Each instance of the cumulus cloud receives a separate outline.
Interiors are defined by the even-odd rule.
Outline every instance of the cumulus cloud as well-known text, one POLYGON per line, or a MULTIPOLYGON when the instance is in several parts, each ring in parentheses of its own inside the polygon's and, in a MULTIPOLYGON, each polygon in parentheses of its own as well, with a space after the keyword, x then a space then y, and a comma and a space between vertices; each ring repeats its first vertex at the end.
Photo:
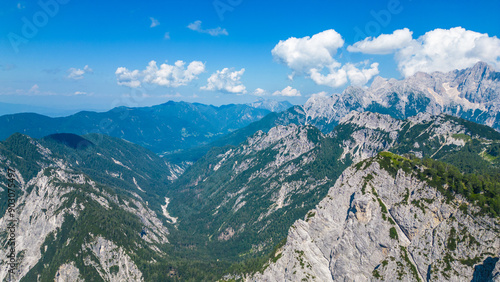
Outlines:
POLYGON ((341 67, 340 68, 340 64, 333 64, 330 66, 328 66, 328 73, 324 74, 319 70, 314 68, 310 70, 310 77, 316 84, 328 86, 334 88, 340 87, 350 81, 351 85, 361 86, 366 84, 369 80, 379 73, 378 67, 379 63, 372 63, 369 68, 358 68, 357 66, 361 65, 365 65, 368 63, 366 62, 359 64, 354 64, 348 63, 341 67))
POLYGON ((439 71, 443 72, 470 67, 479 61, 483 61, 492 65, 498 69, 500 66, 500 40, 495 36, 491 37, 486 34, 467 30, 461 27, 457 27, 449 29, 436 29, 428 32, 412 42, 410 45, 398 51, 395 56, 400 72, 406 77, 410 76, 419 71, 428 72, 439 71))
POLYGON ((84 65, 86 66, 82 69, 72 68, 68 69, 68 73, 69 73, 67 77, 71 79, 78 80, 82 79, 84 78, 84 74, 89 73, 93 73, 93 71, 88 65, 84 65))
POLYGON ((271 53, 276 60, 286 65, 293 70, 299 73, 307 73, 312 68, 321 68, 336 63, 332 56, 336 54, 337 49, 343 46, 344 41, 339 33, 332 29, 315 34, 311 37, 307 36, 302 38, 298 38, 292 37, 284 41, 281 41, 272 49, 271 53))
POLYGON ((256 96, 264 96, 268 94, 269 93, 265 90, 261 88, 256 88, 252 94, 256 96))
POLYGON ((352 85, 365 85, 374 75, 378 74, 378 64, 374 63, 368 68, 358 68, 359 65, 367 65, 367 62, 360 63, 356 64, 348 63, 344 65, 335 60, 334 56, 339 48, 343 47, 344 41, 339 33, 332 29, 315 34, 311 37, 307 36, 302 38, 298 38, 292 37, 284 41, 280 41, 272 50, 272 54, 275 60, 286 65, 292 70, 292 74, 288 76, 290 80, 297 74, 305 74, 317 84, 328 86, 334 88, 340 87, 346 84, 350 81, 352 85))
POLYGON ((208 34, 212 36, 227 35, 228 35, 228 32, 224 29, 220 27, 209 29, 203 29, 201 26, 202 22, 199 20, 189 24, 187 27, 192 30, 195 31, 208 34))
POLYGON ((155 60, 151 60, 145 70, 140 71, 138 70, 129 70, 124 67, 117 68, 115 74, 117 78, 117 84, 135 88, 141 86, 142 83, 154 84, 167 87, 178 87, 184 85, 186 85, 193 80, 198 78, 197 76, 205 71, 205 64, 199 61, 192 61, 186 68, 186 63, 180 60, 176 61, 174 65, 170 65, 165 63, 162 63, 159 68, 155 60))
POLYGON ((293 97, 297 97, 301 96, 301 94, 299 90, 295 89, 290 86, 288 86, 283 89, 284 90, 278 91, 276 91, 271 95, 276 96, 282 96, 293 97))
POLYGON ((207 80, 208 84, 199 89, 206 90, 221 90, 226 92, 231 93, 243 94, 247 92, 245 86, 240 82, 241 77, 245 71, 244 67, 239 71, 232 71, 228 68, 224 68, 223 70, 218 70, 210 76, 207 80))
POLYGON ((388 54, 392 53, 396 50, 409 45, 413 41, 412 34, 413 32, 407 28, 396 30, 391 34, 383 34, 375 38, 369 37, 352 45, 347 47, 348 52, 361 52, 367 54, 388 54))
POLYGON ((141 85, 141 81, 140 81, 142 74, 139 70, 135 70, 131 71, 124 67, 119 67, 115 72, 115 74, 117 78, 117 84, 129 87, 135 88, 140 86, 141 85))
POLYGON ((156 26, 160 25, 160 22, 156 19, 152 17, 150 17, 151 23, 150 28, 156 27, 156 26))
MULTIPOLYGON (((372 63, 369 68, 357 68, 355 64, 354 64, 349 63, 342 67, 346 72, 351 85, 360 86, 365 85, 368 81, 379 73, 378 66, 380 65, 377 63, 372 63)), ((367 65, 368 63, 369 62, 365 62, 361 64, 367 65)))
POLYGON ((406 77, 410 76, 420 71, 429 73, 435 71, 447 72, 457 69, 463 69, 472 66, 479 61, 483 61, 500 69, 500 40, 495 36, 491 37, 487 34, 467 30, 461 27, 457 27, 449 29, 435 29, 428 32, 416 39, 411 38, 412 32, 407 29, 397 30, 390 34, 385 34, 381 35, 376 38, 368 38, 358 42, 347 48, 352 52, 359 52, 367 54, 385 54, 394 53, 398 68, 402 75, 406 77))

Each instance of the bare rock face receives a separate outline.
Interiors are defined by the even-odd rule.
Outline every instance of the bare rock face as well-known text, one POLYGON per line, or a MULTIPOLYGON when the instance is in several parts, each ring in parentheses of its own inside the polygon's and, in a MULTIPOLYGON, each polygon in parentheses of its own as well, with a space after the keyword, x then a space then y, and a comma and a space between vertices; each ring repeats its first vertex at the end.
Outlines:
POLYGON ((72 262, 61 265, 55 276, 54 282, 81 282, 85 281, 81 278, 79 270, 75 265, 73 262, 72 262))
POLYGON ((428 156, 439 152, 443 146, 453 147, 458 150, 465 145, 465 141, 457 137, 457 135, 466 133, 472 135, 464 125, 452 117, 442 114, 436 116, 426 113, 422 113, 404 120, 399 120, 383 114, 368 112, 360 112, 352 111, 340 120, 339 126, 327 136, 336 137, 345 128, 350 128, 349 136, 342 140, 343 158, 350 156, 355 163, 374 156, 379 152, 391 149, 405 143, 411 143, 412 153, 421 158, 425 153, 428 156), (418 135, 411 140, 406 137, 408 135, 418 135), (412 134, 418 131, 418 134, 412 134))
POLYGON ((382 113, 388 113, 392 116, 403 119, 413 116, 419 113, 427 113, 433 115, 444 113, 487 125, 500 131, 500 120, 498 114, 500 110, 500 73, 485 63, 479 62, 471 68, 446 73, 436 72, 428 74, 419 72, 403 80, 387 79, 376 77, 369 88, 353 87, 348 87, 340 94, 336 93, 330 96, 322 95, 314 95, 301 107, 305 117, 305 124, 311 124, 326 132, 330 131, 342 118, 352 111, 370 111, 382 113))
MULTIPOLYGON (((49 234, 55 232, 63 223, 65 214, 72 214, 76 216, 80 213, 83 207, 75 203, 69 208, 63 208, 63 195, 73 191, 71 184, 76 185, 90 182, 81 175, 67 172, 60 168, 53 170, 53 174, 47 175, 41 170, 36 177, 32 179, 21 188, 26 193, 18 199, 18 206, 22 207, 18 210, 19 222, 16 232, 16 251, 25 253, 19 263, 17 277, 23 277, 40 259, 42 255, 40 249, 46 238, 49 234), (70 185, 65 187, 54 182, 55 177, 70 185), (32 187, 31 192, 27 192, 28 187, 32 187)), ((5 216, 0 219, 0 228, 6 231, 9 217, 5 216)), ((0 274, 0 280, 2 280, 8 275, 6 266, 4 268, 2 259, 0 274)), ((5 248, 1 248, 0 253, 4 258, 7 254, 5 248)))
POLYGON ((94 241, 86 244, 82 248, 87 248, 91 250, 93 254, 97 259, 99 263, 97 263, 88 256, 85 260, 87 263, 95 267, 104 281, 143 281, 142 274, 123 248, 119 247, 112 242, 100 236, 98 236, 94 241))
POLYGON ((375 158, 366 161, 360 166, 352 166, 346 170, 331 189, 328 194, 304 220, 299 220, 290 228, 286 244, 282 247, 280 257, 275 263, 271 262, 263 272, 245 279, 249 281, 395 281, 471 281, 475 277, 488 277, 494 282, 499 276, 497 257, 500 251, 499 224, 490 218, 465 214, 458 208, 460 200, 449 202, 434 188, 416 178, 413 174, 400 171, 394 176, 382 168, 375 158))
MULTIPOLYGON (((36 141, 26 136, 18 136, 18 142, 29 142, 33 147, 25 150, 34 149, 38 152, 36 165, 31 166, 35 171, 34 176, 26 177, 26 164, 12 161, 16 156, 9 158, 0 158, 0 164, 12 170, 15 177, 17 199, 14 216, 17 221, 15 232, 16 238, 17 266, 14 279, 33 279, 39 275, 31 273, 34 269, 42 269, 51 262, 58 260, 47 258, 58 252, 66 256, 69 261, 60 261, 61 265, 56 265, 54 281, 84 281, 87 274, 77 262, 83 258, 87 265, 95 269, 104 281, 142 281, 142 274, 129 255, 133 250, 130 246, 124 247, 106 237, 110 234, 94 235, 94 240, 80 243, 78 236, 68 237, 71 229, 84 230, 82 236, 87 236, 86 229, 101 230, 102 226, 111 223, 101 219, 101 223, 94 222, 94 217, 86 221, 85 227, 72 225, 86 215, 104 213, 120 213, 126 216, 128 220, 136 222, 139 227, 135 234, 129 232, 126 236, 135 236, 134 247, 148 249, 154 253, 160 253, 158 246, 168 243, 167 236, 169 232, 157 215, 140 196, 134 193, 118 195, 110 188, 95 182, 87 175, 80 172, 36 141), (91 224, 102 224, 100 227, 91 224), (74 249, 81 249, 77 253, 74 249)), ((0 281, 8 277, 8 268, 5 260, 0 260, 0 281)), ((3 169, 0 173, 0 189, 7 189, 6 174, 3 169)), ((6 212, 0 219, 0 230, 6 230, 9 218, 6 212)), ((120 224, 130 224, 130 222, 120 222, 112 226, 117 234, 123 233, 120 224)), ((0 256, 7 257, 7 248, 0 248, 0 256)), ((2 242, 7 238, 2 233, 2 242)), ((25 159, 18 155, 17 159, 25 159)))

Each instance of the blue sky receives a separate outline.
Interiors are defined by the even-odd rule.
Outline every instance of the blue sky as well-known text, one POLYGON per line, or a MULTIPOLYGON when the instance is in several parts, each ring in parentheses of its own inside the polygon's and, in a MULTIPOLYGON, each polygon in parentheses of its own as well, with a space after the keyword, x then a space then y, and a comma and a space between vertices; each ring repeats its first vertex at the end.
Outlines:
POLYGON ((52 108, 107 110, 117 105, 146 106, 162 103, 169 100, 195 102, 215 105, 251 102, 259 98, 287 100, 295 104, 303 104, 311 94, 340 92, 349 85, 369 86, 374 76, 402 78, 418 71, 443 71, 466 67, 478 60, 486 61, 496 68, 500 67, 500 17, 500 1, 477 1, 472 5, 470 1, 420 1, 412 0, 366 1, 328 1, 324 0, 302 1, 219 0, 201 1, 178 0, 174 1, 114 1, 42 0, 38 1, 1 1, 0 6, 0 102, 35 105, 52 108))

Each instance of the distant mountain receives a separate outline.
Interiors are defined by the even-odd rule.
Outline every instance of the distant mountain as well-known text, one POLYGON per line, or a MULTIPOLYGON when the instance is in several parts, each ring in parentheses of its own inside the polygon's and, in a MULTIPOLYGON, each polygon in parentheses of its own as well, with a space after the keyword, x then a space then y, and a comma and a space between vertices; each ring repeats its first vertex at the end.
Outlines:
POLYGON ((77 110, 72 110, 58 109, 36 106, 19 104, 3 103, 0 102, 0 116, 9 114, 24 113, 36 113, 53 117, 58 117, 70 115, 79 111, 77 110))
POLYGON ((256 108, 270 110, 268 111, 275 112, 280 112, 284 111, 293 106, 292 104, 287 101, 280 101, 264 99, 260 99, 252 103, 247 103, 246 105, 256 108))
POLYGON ((447 73, 436 72, 429 74, 419 72, 403 80, 397 80, 393 79, 387 80, 380 77, 376 77, 369 88, 349 87, 341 94, 335 94, 330 97, 317 95, 310 98, 301 109, 306 123, 314 125, 323 130, 329 131, 338 123, 341 118, 353 110, 360 111, 368 111, 388 114, 395 118, 404 119, 420 113, 427 113, 435 115, 443 113, 459 117, 500 130, 500 73, 496 71, 485 63, 479 62, 472 67, 462 70, 457 70, 447 73))
POLYGON ((205 144, 260 119, 270 112, 268 110, 255 108, 245 105, 228 105, 217 107, 195 103, 177 102, 171 102, 151 107, 134 108, 120 107, 101 113, 85 111, 67 117, 53 118, 31 113, 0 116, 0 139, 4 139, 16 132, 39 138, 56 133, 71 133, 79 135, 91 133, 99 133, 121 138, 140 145, 157 153, 163 153, 187 149, 205 144))
POLYGON ((175 163, 187 160, 194 161, 200 158, 214 146, 237 145, 242 142, 249 136, 260 130, 266 132, 275 126, 292 124, 301 125, 313 125, 326 134, 330 132, 339 124, 340 120, 352 111, 369 111, 389 115, 394 118, 405 119, 421 113, 436 115, 443 113, 492 127, 498 131, 500 130, 500 73, 495 71, 488 65, 480 62, 473 67, 460 71, 456 70, 446 74, 438 72, 430 74, 418 73, 411 77, 400 81, 394 79, 386 80, 378 76, 369 88, 353 87, 348 87, 343 93, 330 96, 322 95, 315 95, 306 101, 305 105, 296 105, 282 112, 274 112, 261 119, 222 137, 209 144, 191 149, 181 154, 173 154, 166 157, 175 163))

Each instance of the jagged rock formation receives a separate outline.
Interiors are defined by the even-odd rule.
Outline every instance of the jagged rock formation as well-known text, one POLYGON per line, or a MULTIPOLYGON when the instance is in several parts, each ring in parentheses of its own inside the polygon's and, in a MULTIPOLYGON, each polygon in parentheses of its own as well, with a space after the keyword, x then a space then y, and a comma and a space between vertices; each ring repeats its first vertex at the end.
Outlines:
POLYGON ((457 198, 450 202, 434 188, 417 177, 414 170, 408 173, 400 169, 395 175, 383 168, 380 156, 349 168, 342 174, 323 200, 302 220, 298 220, 290 229, 286 245, 277 253, 278 261, 269 265, 262 274, 258 273, 246 281, 377 281, 381 280, 390 281, 400 280, 409 281, 471 281, 474 277, 491 278, 499 272, 491 267, 482 271, 477 267, 493 257, 498 257, 500 251, 499 226, 497 220, 459 209, 460 205, 465 203, 463 199, 457 198))
MULTIPOLYGON (((292 110, 286 112, 290 123, 257 131, 239 145, 216 148, 186 169, 187 164, 173 165, 151 152, 129 142, 101 135, 57 135, 37 140, 17 133, 0 144, 0 164, 14 169, 19 187, 19 277, 26 281, 41 279, 58 280, 72 279, 109 281, 201 280, 242 277, 258 268, 270 257, 272 264, 263 272, 247 279, 269 280, 334 278, 359 279, 394 278, 432 280, 491 279, 498 276, 498 223, 476 214, 479 210, 470 201, 465 212, 458 201, 467 202, 466 197, 448 200, 433 183, 420 176, 424 164, 416 163, 399 171, 382 165, 380 151, 389 151, 403 155, 412 160, 427 157, 453 164, 469 174, 499 168, 500 134, 488 127, 443 114, 434 117, 425 112, 402 121, 380 113, 352 112, 345 115, 338 126, 326 135, 312 125, 302 125, 292 110), (435 241, 433 249, 427 247, 430 239, 435 241)), ((3 170, 0 174, 0 195, 6 195, 7 176, 3 170)), ((6 230, 5 206, 0 205, 0 230, 6 230)), ((391 154, 394 166, 409 161, 391 154)), ((7 233, 0 233, 0 239, 5 241, 7 233)), ((0 278, 6 275, 4 264, 0 278)))
POLYGON ((434 115, 444 113, 493 127, 500 131, 500 73, 485 63, 480 62, 470 68, 447 73, 435 72, 430 74, 418 73, 404 80, 386 79, 379 77, 375 78, 370 88, 349 87, 341 94, 335 94, 329 97, 316 95, 310 98, 300 109, 305 116, 306 123, 314 125, 326 132, 330 131, 343 117, 353 110, 377 112, 390 115, 395 118, 404 119, 420 113, 427 113, 434 115))
MULTIPOLYGON (((330 158, 334 160, 340 157, 341 152, 340 148, 331 148, 328 140, 323 144, 324 135, 314 127, 292 125, 286 126, 276 126, 267 133, 260 131, 250 137, 238 147, 216 149, 192 166, 172 185, 173 189, 168 194, 170 199, 178 199, 169 204, 169 209, 173 215, 179 218, 178 223, 179 230, 189 233, 202 234, 201 238, 205 237, 208 243, 226 242, 224 256, 249 256, 267 251, 280 241, 283 234, 283 227, 292 222, 297 213, 303 213, 324 195, 330 181, 325 175, 313 170, 317 163, 323 162, 323 158, 330 158)), ((331 164, 328 170, 332 172, 332 177, 339 174, 350 160, 345 159, 331 164)), ((204 244, 204 240, 196 243, 204 244)))
POLYGON ((342 144, 344 151, 343 156, 350 155, 355 163, 367 158, 375 156, 378 152, 386 150, 393 149, 402 153, 412 153, 419 157, 435 157, 446 146, 444 152, 449 152, 454 150, 458 150, 466 144, 466 138, 480 138, 479 131, 477 126, 472 126, 463 122, 463 120, 453 118, 444 114, 433 116, 427 113, 422 113, 403 121, 393 118, 388 115, 366 112, 360 113, 353 111, 344 117, 340 122, 339 126, 327 136, 336 137, 340 135, 343 137, 342 144))
MULTIPOLYGON (((3 167, 14 171, 16 188, 16 202, 14 218, 18 221, 15 229, 17 265, 14 280, 35 281, 40 278, 61 281, 83 281, 91 279, 102 279, 106 281, 141 281, 143 275, 136 265, 144 254, 150 260, 164 255, 160 248, 169 243, 167 237, 169 231, 164 224, 165 219, 152 209, 147 200, 154 185, 144 185, 148 192, 120 185, 122 180, 109 174, 105 185, 101 182, 107 173, 102 171, 94 172, 90 169, 112 163, 117 167, 121 167, 120 175, 127 178, 125 171, 130 170, 122 157, 134 151, 135 145, 128 144, 124 141, 112 140, 121 157, 111 154, 104 157, 104 150, 93 147, 83 149, 67 148, 47 140, 36 140, 20 134, 16 134, 0 144, 0 162, 3 167), (96 155, 96 159, 84 158, 86 163, 80 159, 75 159, 77 154, 87 154, 96 155), (85 169, 100 181, 96 181, 81 171, 85 169)), ((1 169, 0 174, 0 191, 2 199, 6 199, 9 175, 7 169, 1 169)), ((7 230, 8 220, 12 218, 6 212, 6 205, 1 206, 0 230, 7 230)), ((1 260, 0 265, 0 280, 7 279, 7 260, 1 260)), ((6 258, 8 249, 0 248, 0 255, 6 258)), ((7 238, 7 233, 1 232, 2 246, 7 238)), ((148 178, 147 174, 136 175, 137 178, 148 178)), ((145 168, 138 164, 136 173, 145 168)), ((156 170, 164 169, 164 175, 169 171, 161 166, 156 170)), ((159 165, 164 162, 160 159, 155 165, 159 165)), ((106 168, 111 171, 114 167, 110 165, 106 168)), ((150 170, 151 176, 156 172, 150 170)))
MULTIPOLYGON (((490 150, 494 140, 500 140, 500 134, 485 126, 475 124, 443 114, 436 116, 424 113, 405 120, 398 120, 386 115, 367 112, 351 112, 342 119, 340 124, 326 136, 312 126, 300 126, 293 124, 273 127, 266 133, 259 131, 237 147, 228 147, 214 150, 186 171, 174 185, 174 189, 168 198, 182 200, 174 201, 169 208, 174 216, 179 217, 179 229, 188 233, 204 234, 208 244, 222 242, 226 253, 213 256, 227 256, 238 247, 240 251, 233 253, 235 257, 269 252, 282 238, 292 219, 300 214, 305 215, 312 205, 316 205, 326 194, 342 171, 349 165, 377 155, 379 151, 389 150, 403 154, 411 153, 421 158, 426 157, 441 159, 470 150, 470 140, 476 140, 473 156, 481 159, 478 153, 490 150)), ((360 220, 369 220, 371 215, 368 209, 366 216, 357 215, 360 220)), ((359 202, 359 210, 365 207, 359 202)))
POLYGON ((123 248, 117 246, 111 241, 107 240, 100 236, 99 236, 91 242, 85 244, 82 248, 91 250, 92 254, 97 258, 98 263, 92 260, 90 256, 85 257, 84 260, 90 265, 94 266, 105 281, 143 281, 142 274, 123 248))
POLYGON ((74 263, 68 263, 61 265, 55 276, 54 282, 81 282, 85 281, 81 278, 79 271, 80 270, 76 267, 75 267, 74 263))
MULTIPOLYGON (((336 93, 330 96, 324 94, 317 94, 308 99, 303 106, 298 105, 279 113, 271 113, 262 119, 223 137, 212 143, 213 146, 238 145, 259 130, 266 132, 275 126, 292 124, 301 125, 313 125, 326 134, 330 133, 342 120, 346 116, 353 111, 362 112, 367 111, 390 115, 393 118, 403 120, 421 113, 426 113, 430 116, 438 115, 442 113, 493 127, 498 131, 500 130, 500 74, 487 64, 480 62, 470 68, 446 73, 435 72, 430 74, 418 73, 404 80, 388 79, 376 77, 369 88, 349 87, 341 93, 336 93)), ((191 154, 191 161, 201 158, 211 147, 207 146, 191 154)))

